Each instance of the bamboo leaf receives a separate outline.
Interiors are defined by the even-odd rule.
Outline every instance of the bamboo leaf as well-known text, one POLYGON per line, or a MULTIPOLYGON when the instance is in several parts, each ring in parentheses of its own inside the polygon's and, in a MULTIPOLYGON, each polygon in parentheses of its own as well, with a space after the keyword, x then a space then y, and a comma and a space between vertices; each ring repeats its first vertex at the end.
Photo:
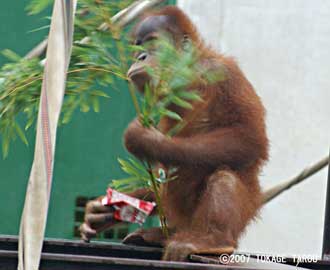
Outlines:
POLYGON ((53 1, 54 0, 33 0, 28 4, 27 9, 30 15, 34 15, 39 13, 48 7, 53 1))
POLYGON ((118 179, 114 179, 113 178, 112 183, 117 186, 122 185, 129 184, 134 181, 138 180, 138 177, 127 177, 129 178, 118 179))
POLYGON ((34 122, 35 121, 35 117, 33 116, 31 116, 28 120, 26 124, 24 130, 25 128, 25 131, 29 129, 34 122))
POLYGON ((98 112, 97 113, 100 111, 100 107, 98 98, 95 96, 93 96, 92 99, 92 103, 94 112, 98 112))
POLYGON ((143 172, 144 170, 145 172, 145 168, 142 163, 138 161, 133 159, 134 158, 129 158, 129 160, 135 167, 143 172))
POLYGON ((178 96, 184 99, 190 100, 193 101, 201 101, 203 100, 199 94, 195 91, 196 92, 184 91, 180 91, 178 94, 178 96))
POLYGON ((7 49, 3 49, 5 50, 1 50, 3 51, 1 52, 3 56, 4 56, 8 59, 14 62, 19 62, 17 61, 21 60, 21 57, 17 54, 11 50, 7 49))
POLYGON ((141 182, 139 178, 137 177, 128 177, 128 178, 112 180, 109 185, 113 188, 121 192, 127 192, 135 190, 140 188, 144 188, 148 186, 147 182, 141 182))
POLYGON ((2 137, 2 150, 3 158, 5 159, 8 155, 10 141, 8 136, 6 131, 5 133, 2 137))
POLYGON ((118 160, 121 166, 123 171, 124 171, 128 174, 134 176, 132 175, 137 176, 138 176, 142 173, 138 170, 140 169, 135 168, 134 165, 130 164, 130 162, 128 161, 126 161, 122 159, 118 158, 118 160))
POLYGON ((72 115, 73 111, 67 111, 64 115, 62 120, 61 122, 62 124, 66 124, 69 123, 72 117, 72 115))
POLYGON ((89 111, 90 110, 90 106, 88 105, 87 101, 83 99, 80 104, 80 110, 85 113, 89 111))
POLYGON ((175 120, 182 121, 182 118, 176 113, 169 110, 163 110, 161 113, 161 114, 166 116, 170 118, 175 120))
POLYGON ((100 90, 92 90, 91 93, 91 95, 102 97, 109 98, 111 97, 104 92, 100 90))
POLYGON ((174 96, 172 100, 173 103, 183 108, 188 109, 192 109, 192 105, 188 102, 176 96, 174 96))
POLYGON ((27 32, 30 33, 31 33, 39 31, 46 29, 49 29, 50 27, 50 25, 44 25, 46 26, 39 27, 30 31, 27 32))
POLYGON ((23 131, 17 122, 15 122, 14 126, 19 137, 23 142, 26 145, 28 145, 28 141, 23 131))

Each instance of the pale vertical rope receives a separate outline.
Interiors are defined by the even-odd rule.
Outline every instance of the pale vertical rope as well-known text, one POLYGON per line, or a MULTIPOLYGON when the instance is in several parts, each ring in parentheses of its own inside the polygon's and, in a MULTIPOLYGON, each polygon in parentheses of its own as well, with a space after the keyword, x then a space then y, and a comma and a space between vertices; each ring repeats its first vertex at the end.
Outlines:
POLYGON ((70 59, 72 43, 74 14, 77 0, 55 0, 54 4, 51 24, 48 41, 48 46, 40 99, 34 159, 31 170, 27 188, 25 202, 21 220, 19 240, 19 259, 18 270, 37 270, 39 266, 48 210, 52 179, 57 126, 62 104, 65 88, 66 75, 70 59))

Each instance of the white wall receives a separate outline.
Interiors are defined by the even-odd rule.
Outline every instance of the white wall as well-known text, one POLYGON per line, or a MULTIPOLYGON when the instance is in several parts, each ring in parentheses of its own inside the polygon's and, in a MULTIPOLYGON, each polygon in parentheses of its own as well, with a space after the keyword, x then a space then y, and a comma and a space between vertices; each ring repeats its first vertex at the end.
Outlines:
MULTIPOLYGON (((267 124, 271 145, 270 160, 261 177, 262 187, 267 188, 294 175, 306 166, 320 159, 329 152, 330 140, 330 1, 323 0, 279 0, 275 1, 253 0, 178 0, 178 5, 186 11, 198 27, 206 41, 225 54, 234 56, 262 99, 267 110, 267 124)), ((242 240, 240 249, 246 251, 285 254, 321 254, 327 170, 324 170, 268 204, 262 211, 260 220, 250 226, 242 240)))

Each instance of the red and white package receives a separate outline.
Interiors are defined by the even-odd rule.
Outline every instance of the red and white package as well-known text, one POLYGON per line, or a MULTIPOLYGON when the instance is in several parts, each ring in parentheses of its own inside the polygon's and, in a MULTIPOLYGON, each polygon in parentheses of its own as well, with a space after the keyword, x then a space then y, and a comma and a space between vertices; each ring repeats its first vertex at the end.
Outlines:
POLYGON ((149 202, 132 197, 112 189, 108 187, 107 191, 107 195, 101 200, 103 205, 113 206, 115 208, 114 217, 115 219, 128 222, 142 224, 144 223, 147 217, 152 211, 156 204, 153 202, 149 202))

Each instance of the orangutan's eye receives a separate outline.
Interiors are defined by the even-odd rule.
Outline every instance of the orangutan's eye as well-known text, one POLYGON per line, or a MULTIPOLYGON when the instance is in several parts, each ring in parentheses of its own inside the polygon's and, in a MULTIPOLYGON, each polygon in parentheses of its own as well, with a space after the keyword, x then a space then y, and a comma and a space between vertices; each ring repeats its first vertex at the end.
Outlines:
POLYGON ((146 51, 151 52, 155 51, 157 48, 157 39, 155 37, 151 37, 149 38, 144 42, 143 43, 143 47, 144 47, 146 51))

